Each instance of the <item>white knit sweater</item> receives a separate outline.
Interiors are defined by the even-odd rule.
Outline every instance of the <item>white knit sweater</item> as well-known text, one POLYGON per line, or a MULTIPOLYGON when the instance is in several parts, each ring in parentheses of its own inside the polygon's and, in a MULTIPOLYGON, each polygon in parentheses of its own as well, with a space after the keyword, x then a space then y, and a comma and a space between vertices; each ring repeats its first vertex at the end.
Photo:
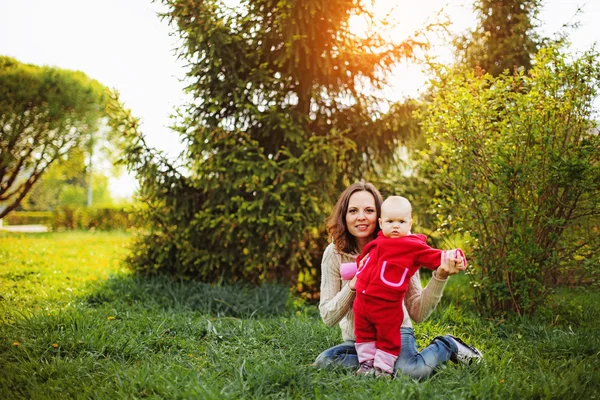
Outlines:
MULTIPOLYGON (((352 306, 356 293, 348 288, 348 281, 341 281, 340 267, 341 263, 356 261, 357 254, 350 254, 336 251, 333 242, 325 249, 322 260, 321 271, 320 301, 319 308, 321 317, 326 325, 332 326, 338 323, 341 329, 343 340, 355 340, 354 329, 354 317, 352 306)), ((436 307, 440 300, 447 280, 436 279, 435 273, 424 289, 421 284, 418 270, 411 279, 403 304, 404 318, 401 327, 412 327, 411 319, 418 323, 426 319, 436 307)))

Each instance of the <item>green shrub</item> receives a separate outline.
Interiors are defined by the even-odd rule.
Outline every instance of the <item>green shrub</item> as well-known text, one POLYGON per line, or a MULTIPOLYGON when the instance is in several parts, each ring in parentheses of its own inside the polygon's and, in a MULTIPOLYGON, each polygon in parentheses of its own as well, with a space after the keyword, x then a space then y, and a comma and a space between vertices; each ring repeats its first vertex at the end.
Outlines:
POLYGON ((3 218, 3 223, 7 225, 50 225, 52 216, 52 212, 48 211, 13 211, 3 218))
POLYGON ((432 150, 421 168, 432 178, 438 191, 433 204, 441 223, 469 237, 472 281, 478 293, 477 302, 482 312, 501 313, 512 310, 520 314, 531 313, 541 304, 549 293, 553 274, 571 274, 574 268, 597 268, 599 257, 598 220, 600 200, 600 137, 595 129, 593 101, 599 91, 600 64, 597 52, 591 51, 573 60, 555 48, 540 50, 533 69, 526 75, 522 72, 495 77, 474 72, 447 71, 434 85, 432 100, 423 116, 423 122, 432 150))
POLYGON ((65 230, 101 230, 105 231, 112 230, 125 230, 131 228, 135 225, 129 210, 122 208, 97 208, 75 207, 64 206, 56 209, 52 214, 52 219, 51 223, 52 229, 56 231, 65 230))

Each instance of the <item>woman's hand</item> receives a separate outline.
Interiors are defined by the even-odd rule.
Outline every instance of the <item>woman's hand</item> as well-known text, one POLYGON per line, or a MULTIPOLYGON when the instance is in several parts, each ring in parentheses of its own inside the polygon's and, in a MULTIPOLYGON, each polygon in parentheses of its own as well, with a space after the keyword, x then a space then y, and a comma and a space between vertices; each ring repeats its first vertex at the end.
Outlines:
MULTIPOLYGON (((349 288, 353 291, 355 291, 355 286, 357 278, 356 274, 348 283, 349 288)), ((358 263, 357 271, 361 269, 363 266, 365 260, 368 256, 368 252, 361 260, 359 264, 358 263)))
POLYGON ((449 255, 446 257, 442 257, 442 263, 435 272, 436 278, 443 280, 447 280, 448 276, 456 274, 465 269, 466 264, 464 258, 460 253, 453 251, 449 251, 445 254, 449 255))
POLYGON ((355 275, 348 283, 349 288, 353 291, 355 291, 355 286, 357 278, 355 275))

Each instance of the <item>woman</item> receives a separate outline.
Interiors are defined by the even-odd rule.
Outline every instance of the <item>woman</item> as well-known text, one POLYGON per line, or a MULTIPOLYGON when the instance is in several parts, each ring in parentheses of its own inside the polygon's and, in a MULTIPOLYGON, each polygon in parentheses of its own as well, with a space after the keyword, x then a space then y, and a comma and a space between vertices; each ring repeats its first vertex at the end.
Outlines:
MULTIPOLYGON (((375 238, 379 230, 378 221, 381 209, 382 196, 371 183, 355 183, 347 188, 341 195, 327 221, 327 229, 333 240, 325 250, 322 261, 322 273, 320 305, 320 315, 327 326, 339 324, 344 342, 325 351, 317 357, 315 364, 322 367, 332 365, 358 368, 358 359, 356 354, 352 306, 355 295, 355 286, 356 277, 349 281, 341 281, 340 263, 354 262, 366 244, 375 238)), ((401 351, 395 366, 395 370, 417 379, 422 379, 431 375, 435 368, 449 360, 465 364, 481 359, 481 353, 475 348, 450 335, 437 337, 422 351, 418 353, 411 320, 418 323, 426 319, 439 303, 448 276, 458 273, 458 260, 449 260, 452 262, 444 263, 433 273, 432 278, 425 288, 421 286, 419 272, 415 273, 411 279, 403 304, 404 317, 401 329, 401 351)))

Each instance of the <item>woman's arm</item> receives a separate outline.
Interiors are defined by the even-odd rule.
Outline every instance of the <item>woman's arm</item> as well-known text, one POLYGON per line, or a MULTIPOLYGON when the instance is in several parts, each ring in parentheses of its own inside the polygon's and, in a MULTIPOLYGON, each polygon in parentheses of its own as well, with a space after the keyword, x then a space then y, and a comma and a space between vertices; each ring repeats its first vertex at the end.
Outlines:
POLYGON ((464 260, 461 255, 453 255, 448 257, 443 257, 441 265, 432 273, 432 278, 423 290, 422 288, 419 273, 415 273, 411 279, 405 298, 405 305, 412 320, 418 323, 426 320, 436 307, 442 296, 445 285, 449 276, 459 273, 461 269, 464 269, 463 264, 464 260))
POLYGON ((325 250, 322 260, 321 269, 320 303, 319 308, 321 317, 326 325, 332 326, 338 323, 351 309, 355 294, 350 288, 348 284, 342 285, 340 271, 341 257, 339 253, 335 251, 334 245, 330 244, 325 250))
POLYGON ((427 319, 436 307, 441 299, 447 279, 439 279, 436 275, 436 271, 433 272, 432 277, 424 289, 421 284, 419 270, 412 277, 407 290, 404 301, 410 317, 414 322, 419 323, 427 319))

